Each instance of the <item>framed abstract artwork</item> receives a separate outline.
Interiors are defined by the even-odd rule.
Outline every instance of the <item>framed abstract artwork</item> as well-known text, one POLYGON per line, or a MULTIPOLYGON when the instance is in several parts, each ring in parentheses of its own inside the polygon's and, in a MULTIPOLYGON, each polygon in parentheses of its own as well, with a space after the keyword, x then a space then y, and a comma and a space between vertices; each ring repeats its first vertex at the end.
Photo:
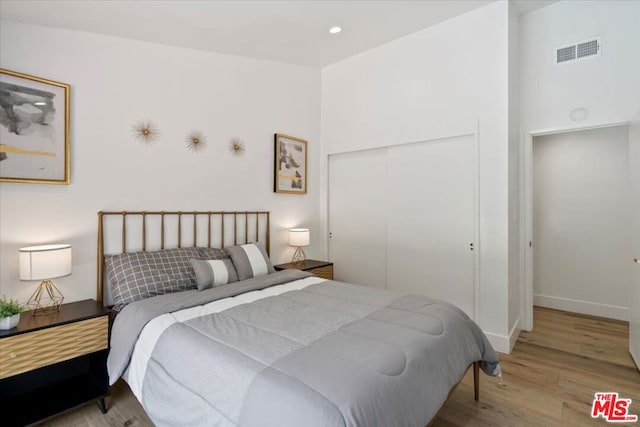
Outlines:
POLYGON ((70 146, 69 135, 70 89, 69 85, 21 73, 0 69, 0 181, 14 182, 58 184, 70 184, 70 146))
POLYGON ((275 159, 274 172, 274 192, 280 193, 303 194, 307 194, 307 141, 299 138, 283 134, 276 133, 274 136, 275 159))

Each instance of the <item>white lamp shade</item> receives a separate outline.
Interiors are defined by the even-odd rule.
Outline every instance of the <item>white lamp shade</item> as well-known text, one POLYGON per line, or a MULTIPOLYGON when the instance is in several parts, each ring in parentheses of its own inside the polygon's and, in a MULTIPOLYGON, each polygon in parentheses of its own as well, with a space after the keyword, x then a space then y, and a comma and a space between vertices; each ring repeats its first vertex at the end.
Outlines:
POLYGON ((289 230, 289 245, 295 247, 309 246, 310 242, 310 233, 309 229, 303 228, 295 228, 289 230))
POLYGON ((27 247, 19 249, 20 280, 46 280, 64 276, 70 275, 72 271, 72 256, 71 245, 67 244, 58 244, 54 245, 46 245, 27 247))

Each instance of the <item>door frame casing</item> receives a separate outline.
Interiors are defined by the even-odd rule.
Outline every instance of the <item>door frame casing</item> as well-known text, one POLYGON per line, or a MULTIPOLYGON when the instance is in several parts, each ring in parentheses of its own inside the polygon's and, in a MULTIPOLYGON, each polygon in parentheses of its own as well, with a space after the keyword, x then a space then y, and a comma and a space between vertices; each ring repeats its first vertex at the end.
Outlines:
MULTIPOLYGON (((632 189, 632 256, 634 260, 640 256, 640 191, 633 190, 640 190, 640 151, 640 114, 629 123, 629 168, 632 189)), ((629 327, 629 352, 636 366, 640 371, 640 265, 632 265, 633 270, 630 294, 629 327)))

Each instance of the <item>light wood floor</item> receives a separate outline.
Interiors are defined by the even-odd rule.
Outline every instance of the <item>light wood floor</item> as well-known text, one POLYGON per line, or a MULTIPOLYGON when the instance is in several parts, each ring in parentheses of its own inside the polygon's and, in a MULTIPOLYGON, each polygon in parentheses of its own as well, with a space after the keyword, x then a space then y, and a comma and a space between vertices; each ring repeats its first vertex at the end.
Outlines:
MULTIPOLYGON (((499 384, 497 379, 481 374, 480 401, 474 402, 471 369, 440 411, 432 427, 470 426, 603 426, 608 425, 602 418, 594 420, 589 417, 594 392, 614 391, 633 400, 630 413, 640 415, 640 375, 628 352, 628 323, 535 307, 534 312, 534 331, 530 333, 522 332, 511 355, 500 354, 504 380, 499 384)), ((107 402, 109 410, 105 416, 100 413, 95 403, 87 404, 45 421, 41 426, 56 427, 148 426, 152 425, 139 404, 123 382, 118 382, 112 389, 107 402)))
POLYGON ((434 426, 606 426, 607 422, 601 418, 593 420, 590 415, 594 392, 611 391, 633 400, 630 413, 640 415, 640 375, 628 351, 628 323, 535 307, 534 312, 534 332, 521 332, 512 354, 500 356, 504 379, 501 386, 496 379, 481 374, 480 402, 473 401, 473 384, 470 371, 439 413, 434 426))

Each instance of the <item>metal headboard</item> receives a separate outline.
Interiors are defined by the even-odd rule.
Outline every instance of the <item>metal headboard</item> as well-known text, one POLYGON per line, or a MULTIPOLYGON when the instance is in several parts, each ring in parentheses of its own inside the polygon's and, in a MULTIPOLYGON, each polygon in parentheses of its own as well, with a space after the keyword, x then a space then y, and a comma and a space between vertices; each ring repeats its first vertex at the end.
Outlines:
POLYGON ((155 250, 176 247, 186 247, 205 246, 204 242, 198 245, 204 235, 206 239, 206 246, 222 248, 226 245, 247 243, 260 241, 264 243, 268 254, 270 250, 270 224, 269 211, 99 211, 98 215, 97 302, 103 305, 104 291, 105 244, 107 236, 113 236, 113 233, 105 233, 107 226, 105 222, 107 217, 121 217, 119 224, 121 231, 121 251, 108 254, 113 255, 133 250, 138 251, 155 250), (183 246, 184 241, 191 232, 183 232, 184 224, 192 221, 192 241, 183 246), (159 246, 150 247, 149 242, 149 235, 153 236, 154 231, 159 234, 159 246), (135 248, 128 244, 132 237, 130 233, 137 233, 140 241, 140 246, 135 248), (176 231, 174 240, 167 242, 166 234, 167 229, 176 231), (127 226, 128 222, 133 218, 138 219, 137 227, 127 226), (152 226, 148 223, 159 220, 159 224, 152 226), (167 224, 171 222, 175 223, 175 227, 167 224))

